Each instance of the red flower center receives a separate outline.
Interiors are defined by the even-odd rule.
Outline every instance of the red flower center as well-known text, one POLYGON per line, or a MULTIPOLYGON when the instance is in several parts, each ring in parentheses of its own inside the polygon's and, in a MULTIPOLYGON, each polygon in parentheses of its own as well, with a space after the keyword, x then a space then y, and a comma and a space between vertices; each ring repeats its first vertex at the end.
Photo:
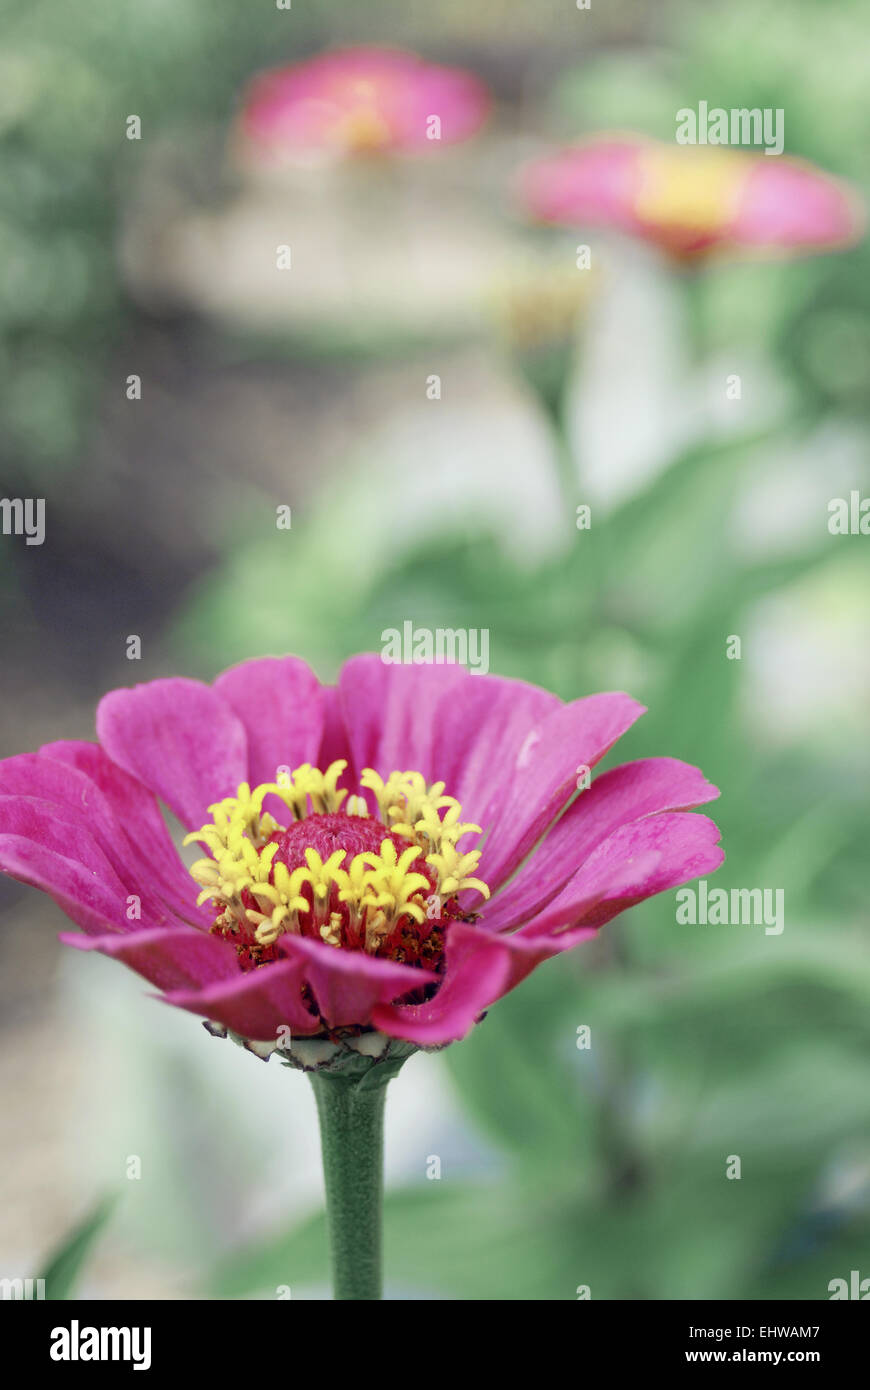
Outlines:
MULTIPOLYGON (((314 849, 325 863, 337 851, 345 851, 344 865, 350 864, 358 854, 380 855, 385 840, 392 842, 399 857, 408 849, 408 842, 389 830, 380 820, 337 813, 310 816, 271 837, 279 844, 274 863, 283 863, 291 872, 306 865, 305 849, 314 849)), ((373 953, 433 969, 440 960, 441 910, 436 891, 437 877, 433 869, 424 862, 414 862, 413 869, 427 879, 429 892, 421 888, 427 907, 425 923, 419 924, 403 920, 378 941, 373 953), (433 957, 435 943, 429 941, 435 927, 439 929, 437 960, 433 957)), ((325 905, 331 925, 329 941, 348 949, 365 949, 365 929, 350 905, 340 900, 338 883, 332 882, 325 905)), ((321 936, 315 925, 316 912, 300 917, 301 935, 321 936)), ((314 910, 315 906, 312 885, 304 883, 300 891, 314 910)))

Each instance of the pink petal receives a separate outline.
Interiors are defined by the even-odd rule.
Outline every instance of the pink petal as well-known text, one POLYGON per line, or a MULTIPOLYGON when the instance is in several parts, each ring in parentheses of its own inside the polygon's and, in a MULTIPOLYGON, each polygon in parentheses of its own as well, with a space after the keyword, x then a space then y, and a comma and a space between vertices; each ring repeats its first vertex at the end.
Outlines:
MULTIPOLYGON (((581 926, 555 935, 496 934, 465 923, 455 923, 450 929, 447 942, 445 981, 433 999, 424 1005, 383 1007, 373 1010, 373 1023, 387 1034, 427 1045, 450 1042, 464 1037, 483 1012, 523 979, 541 962, 597 934, 594 926, 581 926)), ((582 910, 592 912, 608 889, 623 890, 633 883, 639 864, 628 868, 623 865, 611 866, 606 879, 589 885, 582 910)), ((644 855, 643 871, 650 873, 658 861, 657 853, 644 855)))
POLYGON ((593 695, 559 707, 528 732, 527 742, 508 766, 510 788, 484 848, 479 875, 493 890, 508 878, 576 791, 579 768, 592 768, 646 709, 623 692, 593 695))
POLYGON ((187 829, 199 828, 209 818, 208 805, 235 793, 239 784, 248 778, 247 745, 244 727, 228 705, 215 691, 198 681, 172 677, 108 693, 100 703, 97 714, 97 736, 110 758, 161 798, 187 829))
POLYGON ((589 788, 582 791, 516 875, 481 911, 484 925, 495 932, 511 929, 543 909, 586 860, 592 851, 621 825, 661 811, 688 810, 715 799, 719 793, 698 768, 672 758, 651 758, 617 766, 595 778, 589 788))
POLYGON ((621 139, 602 138, 558 151, 535 161, 520 172, 520 196, 533 215, 546 222, 613 226, 628 231, 635 230, 637 225, 633 210, 638 184, 639 155, 648 143, 637 138, 621 139))
MULTIPOLYGON (((35 779, 34 790, 47 798, 85 807, 88 823, 98 822, 101 843, 115 862, 132 866, 146 896, 162 897, 177 917, 207 929, 212 917, 195 906, 198 888, 183 865, 154 797, 143 785, 113 762, 98 744, 76 741, 60 741, 42 746, 39 752, 39 765, 25 774, 35 779), (60 763, 65 771, 59 781, 51 770, 60 763)), ((0 767, 0 789, 5 789, 0 767)))
POLYGON ((0 762, 0 795, 9 799, 10 804, 18 800, 25 806, 29 805, 33 816, 26 822, 32 826, 35 839, 41 839, 46 822, 61 824, 72 823, 89 835, 112 865, 121 880, 126 883, 130 882, 131 856, 125 852, 124 838, 106 800, 90 779, 78 770, 35 754, 20 754, 0 762), (40 809, 38 815, 34 808, 37 803, 40 809))
POLYGON ((512 958, 504 994, 518 985, 539 963, 594 936, 601 925, 642 900, 717 869, 725 855, 718 846, 719 830, 709 818, 697 814, 665 812, 621 826, 604 841, 541 915, 513 934, 500 933, 497 939, 507 946, 512 958))
POLYGON ((337 687, 322 687, 321 691, 324 722, 322 738, 316 765, 323 770, 337 760, 345 760, 349 766, 338 785, 351 787, 357 791, 359 772, 363 769, 356 767, 342 716, 340 696, 337 687))
POLYGON ((808 164, 793 160, 759 157, 749 172, 740 207, 732 233, 734 240, 744 245, 829 248, 853 242, 863 229, 864 215, 856 194, 852 190, 808 164))
POLYGON ((566 926, 592 925, 596 928, 633 904, 716 869, 725 857, 718 843, 720 832, 714 822, 704 815, 684 812, 665 812, 622 825, 599 845, 542 913, 521 929, 520 934, 538 936, 566 926))
POLYGON ((324 725, 323 695, 319 682, 304 661, 292 656, 246 661, 226 671, 215 680, 213 688, 237 715, 247 733, 249 778, 252 786, 276 780, 278 767, 285 766, 293 769, 304 763, 316 764, 324 725))
POLYGON ((435 779, 446 782, 446 792, 461 801, 464 820, 480 824, 484 830, 492 824, 510 792, 510 782, 530 735, 547 717, 562 706, 557 697, 525 682, 480 674, 455 686, 436 707, 433 718, 433 745, 432 756, 435 779))
POLYGON ((129 888, 118 876, 108 858, 71 810, 37 798, 17 796, 0 796, 0 868, 13 877, 48 893, 69 917, 88 932, 123 930, 129 926, 126 913, 129 888))
POLYGON ((341 669, 338 687, 341 710, 355 769, 371 767, 384 777, 394 770, 418 770, 429 780, 437 780, 433 752, 436 712, 441 702, 465 682, 474 679, 463 667, 455 665, 407 665, 384 663, 376 653, 353 656, 341 669))
POLYGON ((247 1039, 280 1041, 283 1029, 289 1028, 293 1036, 310 1036, 323 1030, 320 1020, 307 1009, 303 996, 307 960, 300 956, 279 961, 193 989, 172 989, 162 996, 168 1003, 224 1025, 247 1039))
POLYGON ((236 953, 231 945, 214 935, 192 928, 179 927, 175 929, 150 928, 125 934, 82 936, 76 933, 62 933, 60 938, 64 943, 81 950, 95 950, 119 960, 161 990, 204 986, 216 981, 236 979, 240 973, 236 953))
POLYGON ((388 1035, 426 1045, 450 1042, 464 1037, 487 1006, 501 995, 508 986, 511 958, 503 937, 494 935, 466 923, 456 922, 449 929, 446 948, 444 981, 431 1001, 417 1005, 377 1005, 372 1011, 373 1025, 388 1035))
POLYGON ((438 979, 433 972, 372 956, 360 951, 347 951, 309 938, 288 934, 281 939, 282 948, 290 958, 303 961, 305 978, 313 993, 321 1015, 330 1027, 369 1023, 375 1005, 386 1003, 438 979))
POLYGON ((639 853, 633 860, 608 865, 605 872, 590 875, 584 887, 579 886, 572 905, 576 923, 570 927, 547 931, 547 924, 534 921, 521 931, 510 934, 502 932, 495 938, 504 946, 508 960, 507 972, 497 997, 501 997, 522 982, 532 970, 545 961, 594 937, 597 933, 597 925, 586 924, 595 914, 606 895, 630 894, 639 882, 655 873, 662 857, 656 850, 639 853))

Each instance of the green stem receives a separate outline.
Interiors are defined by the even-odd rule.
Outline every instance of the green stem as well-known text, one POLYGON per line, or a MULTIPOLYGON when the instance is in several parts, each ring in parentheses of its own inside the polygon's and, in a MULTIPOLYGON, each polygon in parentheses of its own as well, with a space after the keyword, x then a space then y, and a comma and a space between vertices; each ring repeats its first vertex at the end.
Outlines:
POLYGON ((326 1195, 327 1223, 335 1300, 379 1300, 382 1296, 383 1123, 387 1075, 381 1084, 361 1084, 359 1080, 338 1074, 310 1072, 319 1115, 326 1195))
POLYGON ((555 443, 557 479, 566 509, 566 515, 573 516, 578 482, 573 455, 564 420, 566 392, 574 359, 574 340, 560 339, 521 354, 520 364, 526 379, 535 392, 546 416, 555 443))

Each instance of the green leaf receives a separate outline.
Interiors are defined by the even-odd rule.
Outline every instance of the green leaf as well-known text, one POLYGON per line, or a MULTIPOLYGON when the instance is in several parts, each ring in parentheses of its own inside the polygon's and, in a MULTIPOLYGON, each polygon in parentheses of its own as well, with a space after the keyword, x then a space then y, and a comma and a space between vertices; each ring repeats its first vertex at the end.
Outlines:
POLYGON ((82 1269, 98 1237, 101 1233, 116 1205, 117 1195, 111 1194, 101 1199, 87 1217, 71 1231, 64 1241, 53 1252, 44 1273, 46 1299, 56 1301, 66 1300, 71 1297, 82 1269))

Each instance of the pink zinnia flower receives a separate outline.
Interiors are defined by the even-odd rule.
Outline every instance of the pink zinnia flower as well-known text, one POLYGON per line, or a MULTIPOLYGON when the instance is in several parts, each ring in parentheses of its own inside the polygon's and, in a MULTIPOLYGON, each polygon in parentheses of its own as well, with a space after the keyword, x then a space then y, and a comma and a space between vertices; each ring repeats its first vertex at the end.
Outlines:
POLYGON ((696 768, 666 757, 615 766, 575 797, 577 785, 644 710, 626 694, 597 694, 568 703, 517 680, 469 674, 462 666, 387 666, 375 655, 361 655, 345 663, 336 688, 322 687, 304 662, 293 657, 254 659, 226 671, 211 686, 189 679, 163 679, 107 694, 97 710, 98 743, 59 741, 0 763, 0 865, 8 873, 47 892, 82 930, 61 939, 115 957, 156 985, 162 998, 248 1040, 355 1036, 372 1029, 422 1046, 462 1038, 486 1009, 543 961, 589 938, 619 911, 716 868, 723 859, 714 822, 687 811, 719 795, 696 768), (161 801, 207 851, 188 872, 175 850, 161 812, 161 801))
POLYGON ((324 53, 299 64, 264 71, 252 80, 244 96, 239 125, 244 141, 254 155, 274 163, 309 151, 326 150, 341 154, 364 151, 416 151, 465 139, 479 129, 490 107, 486 87, 471 72, 427 63, 416 54, 391 48, 356 47, 324 53))
POLYGON ((536 218, 556 224, 608 226, 648 241, 679 258, 699 257, 718 249, 777 252, 825 251, 854 242, 863 230, 863 213, 855 191, 805 161, 730 149, 668 145, 637 136, 603 136, 563 149, 532 163, 522 172, 520 186, 522 200, 536 218))

